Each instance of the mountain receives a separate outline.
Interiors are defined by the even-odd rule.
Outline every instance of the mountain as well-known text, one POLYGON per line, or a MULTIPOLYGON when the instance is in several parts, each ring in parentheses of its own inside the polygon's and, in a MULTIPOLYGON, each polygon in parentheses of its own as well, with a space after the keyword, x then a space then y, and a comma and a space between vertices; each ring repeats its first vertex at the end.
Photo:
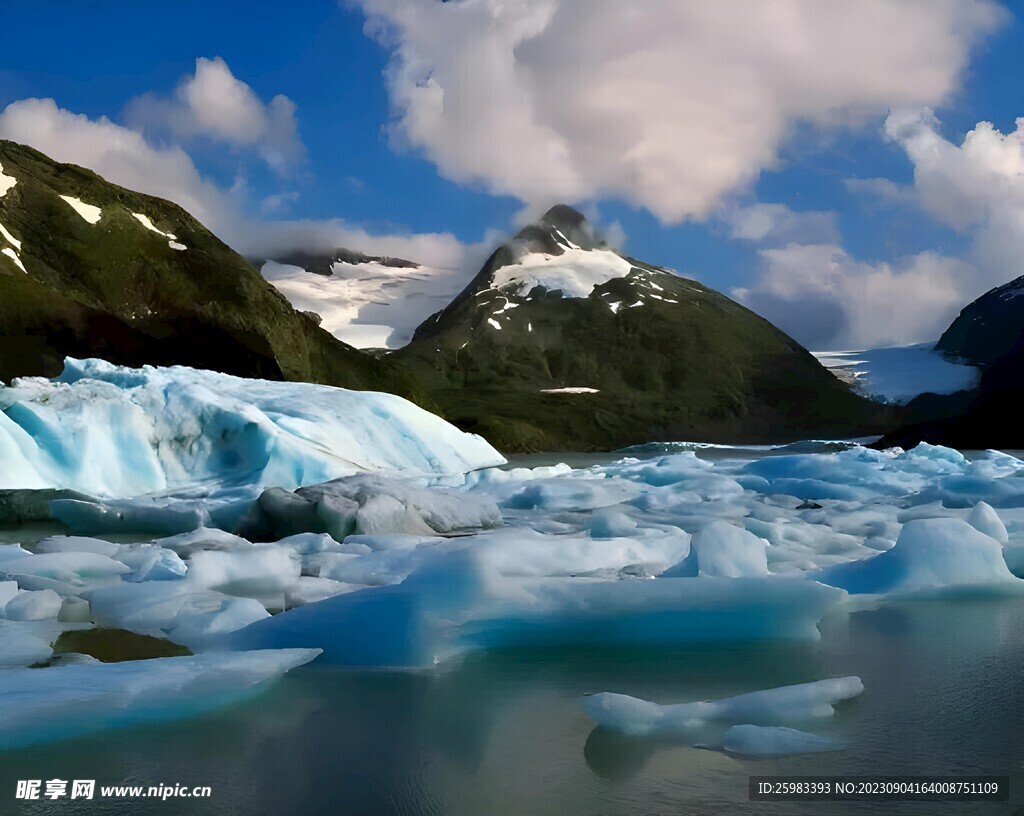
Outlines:
POLYGON ((316 315, 322 327, 337 338, 358 348, 399 348, 409 342, 417 326, 427 317, 450 302, 465 284, 465 277, 457 270, 425 266, 411 261, 398 258, 370 256, 347 249, 339 249, 329 253, 291 252, 258 262, 262 275, 298 309, 316 315))
POLYGON ((1024 277, 1020 277, 983 295, 965 307, 941 337, 937 347, 951 355, 978 365, 982 372, 978 387, 947 396, 924 395, 910 402, 906 421, 902 427, 884 436, 877 444, 881 446, 897 445, 908 448, 922 441, 963 449, 1024 448, 1024 425, 1020 418, 1020 407, 1024 402, 1024 277))
POLYGON ((87 169, 58 163, 28 147, 0 139, 0 380, 25 375, 53 376, 61 371, 65 356, 100 357, 124 365, 185 365, 243 376, 324 383, 351 388, 389 391, 414 398, 423 394, 405 372, 388 362, 374 359, 336 340, 266 283, 255 269, 176 204, 113 185, 87 169))
POLYGON ((865 433, 878 426, 886 410, 863 399, 819 364, 809 352, 767 321, 714 290, 669 270, 622 254, 609 247, 579 212, 560 204, 495 251, 469 285, 449 305, 420 324, 410 344, 391 355, 405 363, 457 426, 480 433, 501 449, 512 451, 607 448, 653 440, 757 442, 865 433))
POLYGON ((986 366, 995 363, 1011 353, 1024 333, 1024 277, 1020 277, 988 292, 966 306, 942 335, 936 349, 978 365, 986 366))

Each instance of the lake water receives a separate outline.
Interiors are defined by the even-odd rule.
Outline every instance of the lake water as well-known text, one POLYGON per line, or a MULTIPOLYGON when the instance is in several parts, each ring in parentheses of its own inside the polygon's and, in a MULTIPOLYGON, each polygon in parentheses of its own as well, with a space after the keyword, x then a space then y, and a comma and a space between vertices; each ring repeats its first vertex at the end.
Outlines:
POLYGON ((261 695, 196 719, 115 731, 0 754, 0 786, 3 814, 170 814, 272 816, 334 814, 508 814, 958 814, 1024 814, 1024 600, 1003 598, 905 602, 825 619, 820 642, 714 646, 672 650, 524 651, 479 654, 431 673, 367 672, 310 667, 294 671, 261 695), (707 699, 847 674, 863 678, 864 695, 839 705, 834 719, 812 729, 849 743, 846 751, 759 761, 738 759, 720 753, 598 731, 577 705, 587 692, 614 691, 665 703, 707 699), (749 775, 1007 774, 1012 782, 1010 803, 771 803, 747 801, 749 775), (108 800, 13 803, 17 779, 95 779, 99 785, 209 785, 213 798, 162 802, 108 800))
POLYGON ((251 814, 562 814, 1007 813, 1024 812, 1024 808, 1024 601, 1005 600, 907 603, 825 621, 818 644, 689 649, 669 652, 524 652, 481 655, 438 673, 356 672, 311 668, 291 673, 261 696, 194 720, 118 731, 6 753, 0 760, 0 790, 9 791, 3 813, 251 814), (859 675, 867 688, 861 698, 839 705, 835 719, 817 730, 849 742, 844 752, 758 761, 737 759, 719 753, 599 732, 577 706, 578 698, 591 691, 614 690, 664 702, 688 701, 847 674, 859 675), (750 774, 1009 774, 1012 803, 751 803, 746 798, 750 774), (119 803, 108 800, 27 803, 8 810, 17 778, 96 779, 99 784, 180 784, 212 786, 211 800, 119 803))

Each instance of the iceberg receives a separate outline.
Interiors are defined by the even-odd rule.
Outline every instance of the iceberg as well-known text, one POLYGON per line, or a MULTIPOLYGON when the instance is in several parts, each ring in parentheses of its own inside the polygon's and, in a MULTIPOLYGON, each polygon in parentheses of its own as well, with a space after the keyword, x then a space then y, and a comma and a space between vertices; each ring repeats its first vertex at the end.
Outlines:
POLYGON ((859 677, 849 676, 758 691, 719 700, 662 705, 622 694, 605 692, 586 697, 581 702, 584 711, 603 728, 632 736, 647 736, 684 739, 699 732, 710 723, 723 723, 773 726, 789 722, 800 722, 833 716, 836 703, 859 696, 865 690, 859 677))
POLYGON ((845 589, 852 594, 886 594, 897 595, 981 588, 988 592, 1024 592, 1024 582, 1011 572, 1004 557, 1002 544, 961 519, 951 518, 912 519, 904 525, 895 544, 891 549, 870 558, 838 565, 822 570, 817 577, 822 582, 845 589))
POLYGON ((40 742, 72 737, 97 730, 186 717, 238 700, 285 673, 314 659, 318 653, 315 648, 174 657, 114 663, 83 662, 40 669, 19 669, 0 671, 0 694, 6 702, 0 713, 0 748, 9 749, 40 742))
POLYGON ((718 577, 732 577, 768 575, 768 567, 765 541, 748 531, 724 521, 714 521, 702 528, 693 536, 689 554, 685 559, 662 573, 660 577, 695 577, 699 575, 718 577))
POLYGON ((502 464, 506 461, 483 438, 462 432, 438 417, 393 394, 354 391, 319 385, 246 379, 183 367, 130 369, 94 359, 66 359, 63 373, 57 379, 23 378, 0 390, 0 453, 5 461, 0 488, 64 488, 103 498, 123 498, 199 485, 248 484, 293 488, 356 473, 386 471, 432 475, 459 473, 502 464))
POLYGON ((801 578, 659 578, 653 580, 505 577, 470 549, 436 551, 401 583, 342 594, 257 621, 230 634, 216 645, 230 649, 322 647, 321 662, 343 665, 400 668, 428 668, 470 651, 522 647, 559 648, 570 646, 607 647, 648 647, 715 642, 818 639, 817 623, 846 596, 843 591, 801 578))

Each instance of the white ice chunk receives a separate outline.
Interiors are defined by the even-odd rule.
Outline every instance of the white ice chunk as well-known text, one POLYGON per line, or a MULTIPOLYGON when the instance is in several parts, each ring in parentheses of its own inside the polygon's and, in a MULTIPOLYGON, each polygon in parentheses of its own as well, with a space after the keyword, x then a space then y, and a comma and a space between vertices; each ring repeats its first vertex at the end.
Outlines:
POLYGON ((100 219, 103 211, 98 207, 83 202, 79 199, 74 197, 61 195, 60 198, 68 204, 86 221, 91 224, 96 224, 100 219))
POLYGON ((266 682, 314 659, 319 652, 313 649, 210 654, 113 663, 92 663, 0 672, 0 694, 9 704, 0 708, 0 747, 6 748, 70 737, 102 729, 122 727, 141 722, 177 719, 234 702, 266 682))
POLYGON ((54 552, 33 555, 3 563, 1 568, 15 577, 34 576, 50 579, 75 586, 80 586, 96 581, 115 579, 131 571, 129 567, 106 556, 87 552, 54 552))
POLYGON ((3 615, 7 620, 16 621, 33 621, 53 619, 57 618, 62 606, 62 598, 51 589, 33 591, 22 591, 9 600, 3 608, 3 615))
POLYGON ((176 580, 187 575, 187 566, 173 550, 148 544, 137 544, 133 545, 121 545, 115 558, 130 567, 133 573, 125 578, 132 581, 176 580))
POLYGON ((354 666, 425 667, 474 649, 523 647, 610 646, 662 646, 686 643, 818 638, 817 621, 843 597, 842 592, 811 581, 774 577, 754 579, 685 578, 649 580, 602 580, 571 578, 505 578, 479 566, 470 553, 455 551, 430 560, 398 585, 360 590, 287 611, 237 631, 222 643, 231 648, 266 648, 314 644, 325 650, 324 661, 354 666))
POLYGON ((169 247, 173 250, 179 251, 183 251, 187 249, 187 246, 172 240, 168 242, 169 247))
POLYGON ((967 519, 967 523, 979 531, 989 536, 1002 544, 1006 544, 1009 539, 1006 527, 995 510, 984 501, 980 501, 974 507, 967 519))
POLYGON ((768 575, 768 569, 765 541, 746 530, 724 521, 718 520, 704 526, 693 536, 689 553, 685 559, 664 572, 661 577, 682 577, 709 576, 728 578, 744 576, 768 575))
MULTIPOLYGON (((0 669, 6 669, 29 666, 49 659, 53 654, 51 644, 59 634, 60 629, 42 628, 30 623, 0 619, 0 669)), ((6 675, 7 671, 0 671, 0 679, 6 675)))
POLYGON ((197 586, 216 590, 226 594, 260 599, 276 594, 281 595, 296 582, 300 574, 300 561, 296 552, 291 549, 272 545, 263 545, 231 552, 203 551, 191 556, 188 567, 189 580, 197 586))
POLYGON ((818 576, 819 581, 846 589, 853 594, 901 594, 932 591, 958 587, 984 587, 990 591, 1024 591, 1024 582, 1014 576, 1007 567, 1001 544, 958 518, 913 519, 905 524, 893 548, 870 558, 824 569, 818 576))
POLYGON ((92 553, 108 557, 115 557, 121 548, 119 544, 104 540, 79 536, 69 536, 59 535, 45 538, 38 542, 34 547, 34 552, 38 554, 64 552, 77 552, 92 553))
POLYGON ((0 473, 0 488, 72 487, 93 496, 124 497, 202 485, 209 491, 221 483, 298 487, 364 471, 398 471, 419 475, 451 474, 505 463, 503 458, 484 439, 464 432, 402 398, 389 394, 352 391, 320 385, 245 379, 182 367, 129 369, 96 360, 67 360, 63 375, 54 383, 38 378, 16 380, 12 387, 0 387, 0 453, 8 464, 0 473))
POLYGON ((583 710, 601 726, 609 730, 635 736, 684 737, 697 732, 709 723, 718 722, 769 725, 833 716, 835 703, 858 696, 863 692, 863 685, 859 677, 849 676, 758 691, 719 700, 662 705, 621 694, 605 692, 586 697, 582 701, 583 710))

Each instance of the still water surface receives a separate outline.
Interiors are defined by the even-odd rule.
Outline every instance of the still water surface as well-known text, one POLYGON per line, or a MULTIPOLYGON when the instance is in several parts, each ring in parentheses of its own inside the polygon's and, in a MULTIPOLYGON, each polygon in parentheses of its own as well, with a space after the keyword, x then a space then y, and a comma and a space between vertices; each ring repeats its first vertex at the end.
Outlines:
POLYGON ((290 674, 261 696, 193 720, 123 730, 0 754, 0 791, 4 791, 4 813, 45 814, 329 814, 852 814, 1000 814, 1024 812, 1024 602, 1018 599, 906 603, 825 621, 821 643, 659 651, 521 652, 480 655, 438 673, 352 672, 313 667, 290 674), (848 674, 860 675, 867 689, 860 698, 840 705, 836 717, 815 730, 848 741, 847 751, 753 762, 694 748, 616 736, 595 730, 576 702, 583 694, 609 689, 663 702, 689 701, 848 674), (994 774, 1011 776, 1011 802, 974 804, 748 803, 749 774, 994 774), (179 784, 212 786, 213 799, 165 802, 68 801, 11 805, 17 778, 96 779, 99 784, 179 784))

